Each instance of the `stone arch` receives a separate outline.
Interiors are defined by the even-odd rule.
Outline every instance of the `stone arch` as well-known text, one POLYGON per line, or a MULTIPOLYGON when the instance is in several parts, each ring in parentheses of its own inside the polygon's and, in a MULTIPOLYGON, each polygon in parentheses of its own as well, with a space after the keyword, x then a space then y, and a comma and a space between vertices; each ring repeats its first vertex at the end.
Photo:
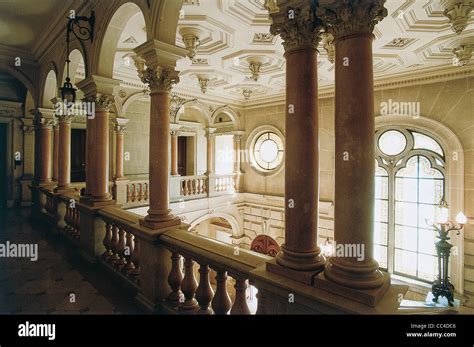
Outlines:
MULTIPOLYGON (((70 68, 70 75, 73 85, 74 83, 74 79, 77 68, 72 60, 81 60, 84 65, 84 78, 89 77, 90 73, 89 63, 85 48, 82 42, 78 40, 72 35, 70 46, 69 58, 71 59, 70 68)), ((67 71, 66 70, 66 56, 67 52, 64 52, 61 58, 61 64, 60 64, 57 72, 58 80, 58 87, 61 87, 65 79, 67 71)))
POLYGON ((239 223, 236 217, 231 214, 223 212, 214 212, 212 213, 206 214, 201 216, 197 218, 192 222, 191 222, 189 227, 188 230, 190 230, 197 226, 200 223, 209 219, 214 218, 218 218, 219 217, 224 219, 229 222, 232 228, 232 235, 235 236, 239 236, 240 234, 240 230, 239 223))
POLYGON ((218 108, 212 113, 211 118, 211 124, 216 124, 216 120, 220 114, 224 114, 230 118, 234 127, 234 130, 242 130, 242 128, 239 115, 238 116, 237 112, 227 105, 225 105, 218 108))
POLYGON ((56 67, 54 63, 50 63, 45 70, 42 80, 43 81, 41 87, 42 87, 41 92, 41 103, 43 107, 49 108, 51 105, 51 100, 56 97, 57 97, 58 93, 58 78, 57 71, 56 67))
POLYGON ((171 1, 167 0, 155 0, 152 5, 151 12, 151 38, 159 40, 166 43, 174 45, 175 43, 178 24, 180 10, 182 9, 184 0, 175 0, 171 1))
POLYGON ((128 108, 129 108, 131 104, 133 104, 134 101, 142 99, 150 96, 148 96, 142 92, 138 92, 129 96, 123 103, 121 109, 121 114, 125 116, 126 116, 128 108))
POLYGON ((196 114, 199 121, 204 124, 205 127, 209 127, 211 124, 211 116, 206 105, 196 99, 188 101, 180 107, 176 113, 175 119, 172 121, 175 123, 179 123, 181 116, 185 113, 187 109, 197 111, 196 114))
POLYGON ((136 15, 140 13, 144 20, 147 34, 147 41, 150 37, 149 28, 148 6, 145 1, 121 1, 119 2, 111 2, 112 5, 105 11, 103 21, 106 30, 99 32, 99 37, 96 38, 97 42, 94 52, 93 57, 92 73, 100 76, 113 78, 113 73, 116 49, 118 45, 120 37, 127 23, 136 15))
POLYGON ((0 62, 0 70, 2 70, 14 77, 23 84, 30 93, 33 99, 36 106, 40 106, 40 99, 39 101, 40 95, 39 88, 41 88, 42 87, 35 88, 33 82, 22 72, 18 69, 16 69, 12 67, 11 66, 0 62))
MULTIPOLYGON (((446 190, 447 194, 446 199, 450 205, 450 220, 454 220, 457 213, 464 210, 464 154, 461 142, 454 132, 442 123, 426 117, 392 115, 375 116, 375 130, 386 127, 398 128, 408 128, 427 135, 438 141, 445 153, 446 161, 446 190), (451 156, 456 152, 456 160, 451 156)), ((464 264, 464 243, 463 234, 460 235, 452 234, 452 244, 458 248, 457 254, 452 254, 452 272, 453 284, 462 294, 464 286, 464 269, 462 264, 464 264)))

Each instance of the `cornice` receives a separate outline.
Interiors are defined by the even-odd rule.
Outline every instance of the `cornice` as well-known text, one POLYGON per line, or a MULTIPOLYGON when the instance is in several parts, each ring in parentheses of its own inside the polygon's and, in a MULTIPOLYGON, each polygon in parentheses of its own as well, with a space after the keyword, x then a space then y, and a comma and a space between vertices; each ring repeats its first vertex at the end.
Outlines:
MULTIPOLYGON (((468 66, 462 67, 452 67, 443 69, 439 69, 439 67, 433 67, 417 71, 418 72, 407 72, 395 74, 374 79, 374 90, 376 91, 418 85, 454 80, 474 76, 474 67, 468 66)), ((285 104, 285 91, 271 96, 260 97, 252 101, 245 106, 245 109, 253 109, 267 106, 280 105, 285 104)), ((318 95, 320 99, 334 97, 334 84, 319 88, 318 95)))

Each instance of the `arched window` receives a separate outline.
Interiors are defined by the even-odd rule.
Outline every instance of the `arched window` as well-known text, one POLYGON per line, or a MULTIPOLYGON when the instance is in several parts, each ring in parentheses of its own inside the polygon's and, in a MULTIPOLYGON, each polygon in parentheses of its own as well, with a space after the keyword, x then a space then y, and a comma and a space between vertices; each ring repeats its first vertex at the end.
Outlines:
POLYGON ((418 131, 405 128, 385 128, 379 129, 376 133, 375 219, 374 224, 375 240, 374 255, 379 263, 380 267, 392 273, 426 282, 432 282, 437 272, 437 260, 435 246, 435 233, 428 223, 435 220, 435 213, 437 205, 445 194, 445 185, 446 165, 444 151, 436 140, 429 136, 418 131))

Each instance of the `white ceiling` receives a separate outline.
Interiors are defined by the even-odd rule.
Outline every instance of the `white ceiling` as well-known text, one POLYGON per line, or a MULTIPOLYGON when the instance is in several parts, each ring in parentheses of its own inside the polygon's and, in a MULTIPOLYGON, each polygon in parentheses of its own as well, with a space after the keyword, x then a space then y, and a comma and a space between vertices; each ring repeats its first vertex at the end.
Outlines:
MULTIPOLYGON (((263 97, 281 93, 285 87, 285 61, 280 38, 268 36, 270 23, 267 12, 263 6, 264 0, 206 0, 188 1, 196 4, 183 5, 183 15, 179 22, 179 28, 188 27, 197 28, 202 31, 201 42, 193 62, 188 57, 178 61, 177 68, 180 72, 180 82, 176 89, 190 94, 201 95, 197 76, 205 74, 211 80, 206 94, 210 97, 227 97, 239 102, 244 102, 243 89, 252 89, 251 101, 263 97), (258 82, 251 80, 248 59, 251 55, 261 57, 264 61, 258 82)), ((452 31, 448 19, 442 15, 443 9, 440 0, 388 0, 385 5, 389 14, 375 29, 374 54, 374 68, 375 78, 382 78, 394 76, 403 72, 416 71, 440 66, 447 67, 452 66, 452 48, 474 37, 474 22, 473 18, 461 35, 457 35, 452 31)), ((136 14, 123 32, 116 60, 116 78, 120 78, 139 84, 133 62, 124 60, 134 47, 145 41, 144 22, 141 14, 136 14), (127 39, 134 43, 124 43, 127 39)), ((321 42, 318 67, 319 83, 322 87, 334 84, 334 66, 328 61, 326 52, 321 42)), ((176 41, 177 46, 185 47, 178 30, 176 41)))

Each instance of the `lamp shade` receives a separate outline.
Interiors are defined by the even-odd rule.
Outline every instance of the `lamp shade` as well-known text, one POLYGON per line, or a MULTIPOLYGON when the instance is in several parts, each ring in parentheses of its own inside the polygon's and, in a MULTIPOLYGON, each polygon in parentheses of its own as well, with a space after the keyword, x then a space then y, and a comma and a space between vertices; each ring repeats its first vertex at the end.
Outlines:
POLYGON ((61 89, 60 87, 62 100, 68 103, 74 103, 76 98, 76 90, 72 85, 69 78, 66 78, 66 80, 62 88, 61 89))
POLYGON ((448 222, 449 216, 449 211, 447 202, 443 198, 438 205, 438 207, 436 213, 436 222, 440 224, 444 224, 448 222))
POLYGON ((456 216, 455 218, 457 223, 463 225, 464 223, 465 225, 467 221, 467 217, 461 212, 459 212, 456 216))

